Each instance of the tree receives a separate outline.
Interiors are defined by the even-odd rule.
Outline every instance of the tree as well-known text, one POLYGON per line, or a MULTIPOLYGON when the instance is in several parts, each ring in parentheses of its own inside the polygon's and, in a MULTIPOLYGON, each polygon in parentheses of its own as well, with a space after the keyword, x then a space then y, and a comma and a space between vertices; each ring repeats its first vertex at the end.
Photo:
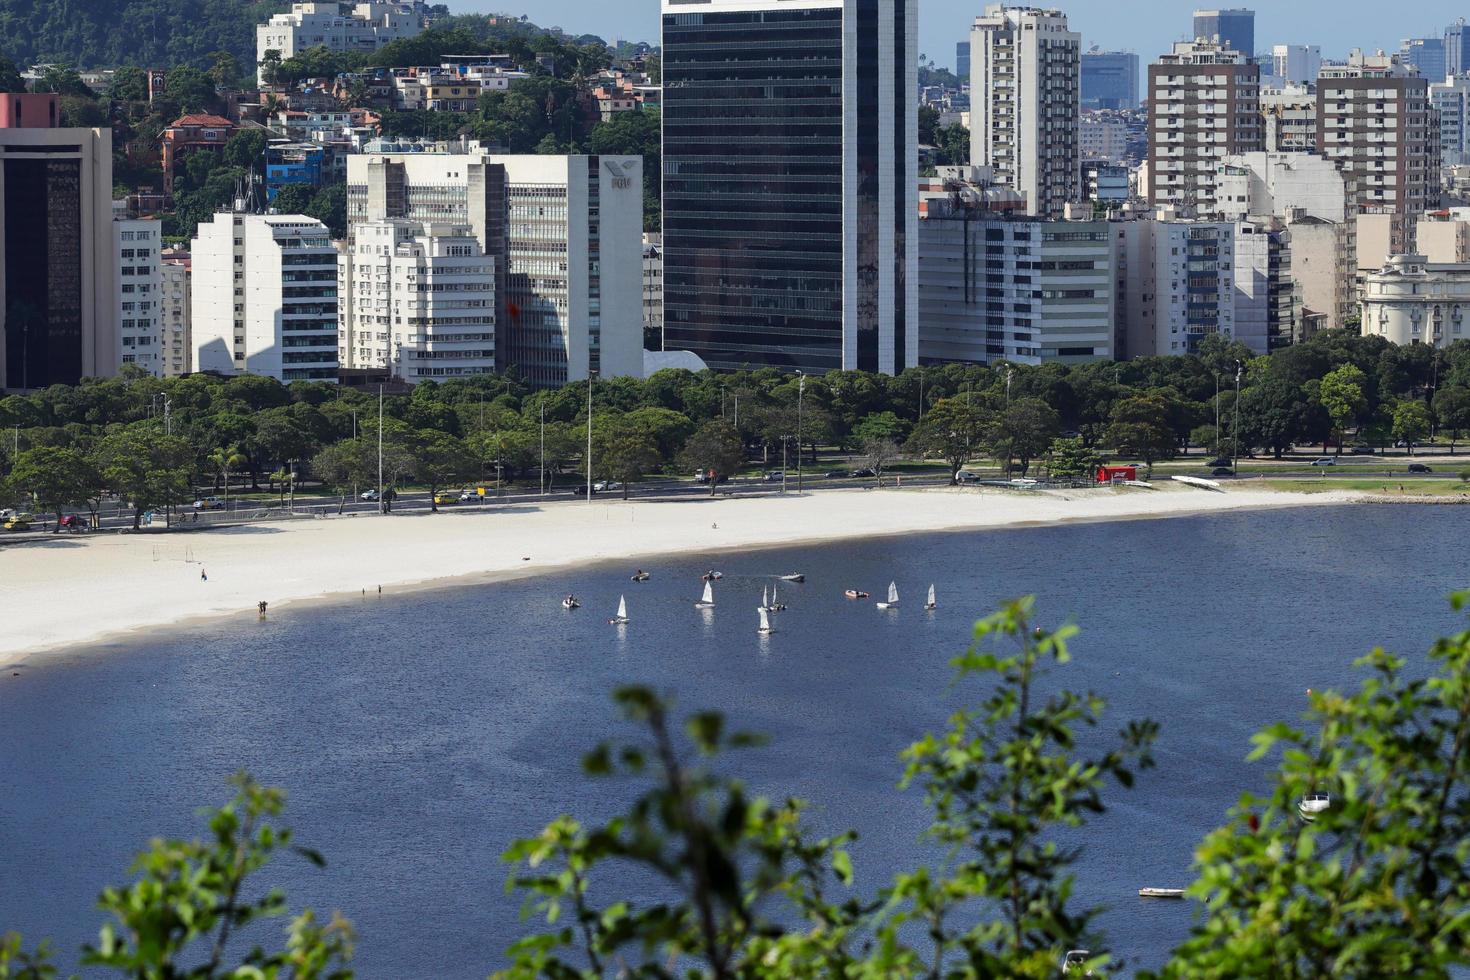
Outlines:
POLYGON ((56 519, 55 530, 59 530, 63 510, 66 506, 88 500, 101 484, 101 477, 91 460, 79 450, 52 446, 42 446, 21 451, 16 458, 8 479, 12 490, 32 495, 39 509, 55 513, 56 519))
POLYGON ((419 482, 427 485, 430 493, 431 511, 437 512, 437 498, 441 490, 474 477, 478 471, 478 460, 463 441, 453 436, 428 430, 419 430, 409 450, 414 460, 413 471, 419 482))
POLYGON ((989 443, 996 449, 1003 449, 1005 456, 1005 471, 1010 472, 1012 457, 1020 461, 1020 472, 1024 475, 1028 470, 1031 461, 1045 452, 1059 429, 1057 414, 1039 398, 1018 398, 1004 406, 995 419, 987 434, 989 443))
POLYGON ((152 427, 117 428, 103 437, 94 456, 105 485, 126 499, 131 500, 134 512, 133 527, 137 529, 146 510, 180 503, 188 495, 194 454, 187 441, 180 437, 163 435, 152 427))
POLYGON ((0 57, 0 92, 9 93, 21 93, 27 91, 24 79, 20 76, 19 71, 14 61, 9 58, 0 57))
POLYGON ((226 143, 221 156, 222 161, 227 165, 244 169, 259 165, 267 143, 265 132, 258 129, 237 130, 226 143))
POLYGON ((1459 387, 1445 387, 1436 392, 1433 399, 1433 408, 1439 427, 1450 430, 1451 438, 1450 451, 1453 456, 1455 449, 1455 443, 1460 437, 1462 431, 1470 427, 1470 389, 1459 387))
POLYGON ((1429 436, 1432 425, 1432 417, 1428 407, 1424 402, 1417 400, 1407 400, 1401 402, 1394 408, 1392 418, 1392 433, 1395 439, 1405 442, 1408 450, 1408 455, 1412 457, 1415 445, 1429 436))
POLYGON ((1154 394, 1130 396, 1115 406, 1105 439, 1121 454, 1135 456, 1144 461, 1150 477, 1154 463, 1160 460, 1173 458, 1177 448, 1177 441, 1169 420, 1169 408, 1163 399, 1154 394))
POLYGON ((644 474, 658 467, 663 460, 658 447, 651 436, 625 424, 594 427, 594 444, 593 459, 597 469, 622 485, 623 498, 628 500, 630 485, 642 479, 644 474))
POLYGON ((713 419, 702 426, 688 439, 680 456, 681 464, 684 468, 710 475, 711 496, 715 493, 719 483, 738 472, 744 461, 744 450, 738 435, 732 426, 720 419, 713 419))
MULTIPOLYGON (((1377 648, 1357 663, 1368 674, 1355 693, 1320 692, 1311 695, 1304 729, 1276 723, 1255 736, 1254 761, 1273 754, 1281 760, 1268 797, 1244 796, 1225 826, 1209 834, 1195 855, 1199 877, 1189 891, 1207 911, 1165 968, 1164 977, 1447 977, 1465 966, 1470 945, 1470 875, 1464 855, 1470 835, 1470 751, 1470 631, 1438 640, 1430 650, 1431 671, 1377 648), (1308 823, 1298 817, 1297 803, 1310 792, 1327 792, 1332 804, 1308 823)), ((1460 592, 1451 603, 1463 612, 1470 595, 1460 592)))
POLYGON ((962 398, 940 399, 929 409, 924 418, 915 428, 909 442, 910 450, 927 456, 937 456, 944 459, 950 467, 952 485, 957 484, 959 472, 974 453, 980 442, 988 415, 962 398))
POLYGON ((220 446, 209 453, 207 459, 217 474, 219 482, 223 487, 223 493, 226 504, 228 503, 229 486, 231 473, 247 463, 248 457, 235 446, 220 446))
POLYGON ((1068 479, 1091 478, 1095 473, 1100 462, 1098 455, 1086 446, 1080 437, 1054 439, 1047 453, 1047 467, 1049 476, 1054 479, 1068 479))
POLYGON ((911 432, 911 426, 891 411, 868 414, 853 427, 852 435, 858 446, 863 446, 870 440, 887 440, 894 443, 903 443, 911 432))
POLYGON ((242 73, 238 59, 231 53, 227 51, 215 51, 209 55, 210 67, 207 73, 217 89, 228 90, 234 90, 240 88, 242 73))
POLYGON ((376 446, 369 446, 364 439, 345 439, 324 448, 313 457, 311 463, 312 472, 325 484, 339 493, 339 515, 344 511, 347 493, 362 485, 374 485, 376 480, 376 446))
POLYGON ((278 214, 305 214, 314 197, 313 191, 307 184, 287 184, 278 188, 270 205, 278 214))
POLYGON ((1321 380, 1318 396, 1320 402, 1329 415, 1337 442, 1337 452, 1341 455, 1343 434, 1348 427, 1358 423, 1368 408, 1368 402, 1363 390, 1367 375, 1356 366, 1349 362, 1326 374, 1321 380))
POLYGON ((882 476, 885 468, 894 461, 900 458, 901 450, 897 442, 891 439, 878 436, 870 436, 863 441, 862 448, 864 461, 868 468, 872 469, 878 489, 882 487, 882 476))
POLYGON ((166 89, 170 97, 176 101, 184 113, 194 113, 210 111, 216 106, 217 98, 214 79, 204 72, 187 65, 180 65, 171 69, 166 76, 166 89))

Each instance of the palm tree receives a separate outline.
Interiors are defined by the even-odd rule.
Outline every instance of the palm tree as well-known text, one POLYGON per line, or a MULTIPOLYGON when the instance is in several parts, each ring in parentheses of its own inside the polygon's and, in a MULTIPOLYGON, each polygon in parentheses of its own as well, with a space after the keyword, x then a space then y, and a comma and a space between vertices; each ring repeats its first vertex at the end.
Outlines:
POLYGON ((245 456, 235 447, 222 447, 215 450, 209 455, 208 459, 215 467, 220 475, 223 486, 224 503, 227 510, 229 477, 231 469, 242 465, 247 461, 245 456))

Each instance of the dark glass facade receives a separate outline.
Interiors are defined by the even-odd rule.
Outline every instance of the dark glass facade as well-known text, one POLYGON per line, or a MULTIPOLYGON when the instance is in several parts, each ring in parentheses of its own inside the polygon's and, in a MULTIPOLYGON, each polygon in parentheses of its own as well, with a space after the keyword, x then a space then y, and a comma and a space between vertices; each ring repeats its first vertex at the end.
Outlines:
POLYGON ((908 331, 907 222, 914 220, 913 51, 911 0, 852 0, 789 4, 777 10, 747 9, 737 0, 687 5, 698 12, 681 12, 679 3, 666 0, 663 19, 664 317, 666 348, 692 350, 716 370, 769 367, 820 372, 835 369, 902 370, 908 331), (844 17, 851 32, 844 48, 844 17))
POLYGON ((81 160, 12 159, 4 161, 6 367, 5 388, 36 388, 54 384, 77 384, 83 375, 82 275, 81 270, 81 160))

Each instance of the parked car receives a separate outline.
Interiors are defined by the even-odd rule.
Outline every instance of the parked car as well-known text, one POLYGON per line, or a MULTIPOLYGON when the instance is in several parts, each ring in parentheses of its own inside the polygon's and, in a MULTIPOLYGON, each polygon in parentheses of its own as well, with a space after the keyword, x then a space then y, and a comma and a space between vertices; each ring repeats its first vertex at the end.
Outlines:
POLYGON ((466 490, 460 492, 458 499, 460 503, 467 503, 474 502, 481 499, 481 495, 473 491, 466 490))
POLYGON ((1205 464, 1209 467, 1214 468, 1231 466, 1231 460, 1224 457, 1218 457, 1205 464))
POLYGON ((698 471, 694 476, 695 482, 699 484, 708 484, 710 480, 710 474, 706 471, 698 471))
POLYGON ((957 481, 961 483, 969 483, 978 482, 982 479, 980 475, 971 471, 961 470, 956 476, 957 481))
POLYGON ((780 470, 774 470, 766 473, 764 477, 764 482, 782 482, 785 477, 784 471, 780 470))
POLYGON ((444 491, 433 495, 433 504, 437 506, 451 505, 459 503, 460 499, 459 495, 451 492, 444 491))
POLYGON ((226 504, 221 498, 212 496, 199 499, 193 502, 193 506, 196 511, 224 510, 226 504))
POLYGON ((1356 445, 1351 448, 1350 453, 1353 455, 1373 455, 1375 451, 1371 446, 1365 445, 1356 445))
POLYGON ((28 517, 24 515, 14 514, 4 522, 3 528, 7 530, 25 530, 29 529, 31 523, 28 517))
POLYGON ((0 522, 15 516, 16 512, 13 508, 0 508, 0 522))
POLYGON ((1403 440, 1399 440, 1394 443, 1395 448, 1404 449, 1416 448, 1418 443, 1411 443, 1403 440))
POLYGON ((364 490, 360 495, 360 499, 364 501, 375 501, 379 499, 379 492, 375 489, 364 490))
POLYGON ((823 474, 824 478, 831 479, 840 479, 849 477, 850 475, 849 471, 840 469, 838 470, 831 470, 823 474))
POLYGON ((1428 473, 1432 472, 1432 468, 1428 465, 1420 463, 1410 463, 1407 468, 1408 472, 1415 473, 1428 473))
POLYGON ((875 472, 870 468, 861 468, 851 472, 851 477, 858 478, 870 478, 875 476, 875 472))
POLYGON ((1336 460, 1330 457, 1322 457, 1313 461, 1311 465, 1315 467, 1324 466, 1336 466, 1336 460))
POLYGON ((81 516, 77 514, 68 514, 62 516, 58 522, 58 529, 63 529, 73 532, 85 532, 88 528, 88 522, 81 516))
POLYGON ((1211 475, 1215 477, 1226 477, 1234 475, 1234 471, 1227 466, 1212 468, 1211 475))
POLYGON ((606 480, 594 483, 593 488, 593 493, 620 491, 624 487, 621 483, 616 481, 606 480))

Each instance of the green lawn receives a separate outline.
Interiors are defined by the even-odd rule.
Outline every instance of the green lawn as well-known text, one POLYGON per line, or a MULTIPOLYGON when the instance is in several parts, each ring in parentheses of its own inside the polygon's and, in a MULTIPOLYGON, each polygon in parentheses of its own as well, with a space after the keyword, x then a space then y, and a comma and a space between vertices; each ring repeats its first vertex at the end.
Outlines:
POLYGON ((1340 490, 1366 491, 1380 495, 1413 497, 1430 496, 1453 497, 1470 499, 1470 484, 1457 479, 1417 478, 1401 482, 1390 479, 1335 478, 1329 477, 1314 479, 1268 479, 1250 482, 1247 486, 1262 486, 1275 490, 1310 493, 1340 490))

